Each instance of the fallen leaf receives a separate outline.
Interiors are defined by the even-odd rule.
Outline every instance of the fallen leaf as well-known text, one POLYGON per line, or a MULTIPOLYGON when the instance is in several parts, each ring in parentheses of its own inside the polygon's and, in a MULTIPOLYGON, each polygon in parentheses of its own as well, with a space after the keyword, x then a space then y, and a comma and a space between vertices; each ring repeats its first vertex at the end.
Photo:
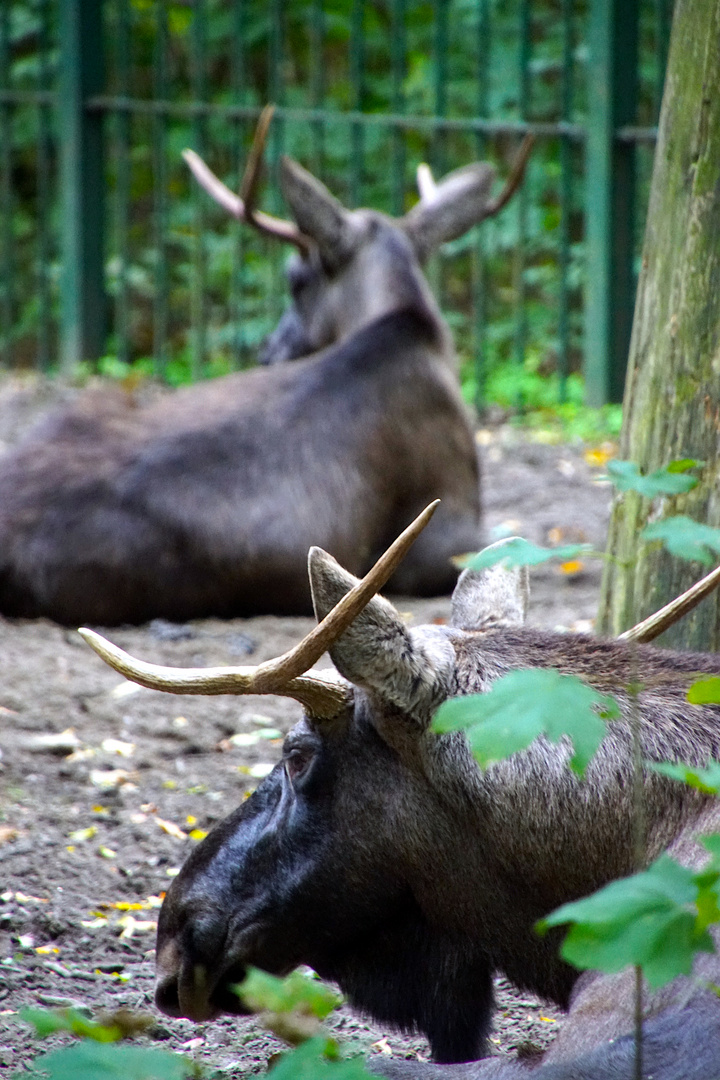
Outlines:
POLYGON ((144 921, 136 920, 133 915, 128 915, 118 920, 117 925, 123 928, 120 935, 121 939, 127 939, 133 936, 137 932, 148 932, 157 930, 157 922, 153 921, 144 921))
POLYGON ((182 830, 179 826, 174 823, 156 816, 155 820, 160 828, 169 835, 179 840, 183 840, 187 838, 187 833, 182 830))
POLYGON ((96 769, 90 771, 90 781, 97 787, 108 789, 122 786, 128 784, 137 777, 137 773, 131 773, 123 769, 108 770, 100 769, 96 769))
POLYGON ((143 687, 136 683, 124 680, 118 684, 109 692, 109 696, 115 700, 122 699, 133 695, 141 691, 143 687))
POLYGON ((120 740, 113 738, 105 738, 101 744, 101 749, 106 752, 116 754, 123 757, 128 757, 132 756, 135 750, 135 744, 130 742, 120 740))
POLYGON ((2 825, 0 828, 0 845, 11 842, 19 837, 20 833, 19 829, 15 827, 7 825, 2 825))
POLYGON ((389 1045, 387 1038, 384 1037, 371 1044, 371 1049, 375 1050, 384 1055, 392 1055, 392 1051, 389 1045))
POLYGON ((584 563, 580 560, 570 560, 561 564, 560 565, 560 570, 563 575, 570 577, 576 576, 582 572, 585 568, 584 563))
POLYGON ((609 460, 616 456, 617 448, 615 444, 608 442, 604 442, 600 446, 589 448, 584 452, 584 459, 590 466, 597 467, 605 467, 609 460))
POLYGON ((68 728, 59 733, 52 732, 36 735, 30 738, 26 744, 29 751, 65 754, 78 750, 81 746, 81 742, 73 728, 68 728))
POLYGON ((81 843, 90 839, 96 835, 97 831, 97 827, 94 825, 86 828, 73 831, 69 835, 69 839, 76 843, 81 843))
POLYGON ((249 775, 255 778, 264 778, 275 768, 274 763, 260 762, 250 767, 248 771, 249 775))
POLYGON ((199 841, 204 839, 208 835, 207 831, 197 828, 190 831, 189 835, 191 839, 199 841))

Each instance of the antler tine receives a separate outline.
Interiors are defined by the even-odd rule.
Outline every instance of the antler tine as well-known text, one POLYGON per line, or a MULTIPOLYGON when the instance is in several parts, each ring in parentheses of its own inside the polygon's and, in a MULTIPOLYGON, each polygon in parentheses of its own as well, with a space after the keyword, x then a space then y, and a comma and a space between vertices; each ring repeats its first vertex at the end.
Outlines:
POLYGON ((525 170, 535 139, 534 135, 526 134, 514 162, 504 188, 496 198, 488 203, 485 216, 487 217, 496 215, 510 200, 523 179, 525 170))
POLYGON ((231 191, 212 171, 195 151, 186 148, 182 153, 183 158, 201 187, 230 215, 255 227, 258 231, 294 245, 305 256, 309 255, 314 246, 313 241, 298 229, 294 223, 256 210, 254 205, 260 176, 260 168, 265 141, 275 107, 270 105, 265 107, 259 119, 245 172, 242 179, 240 197, 231 191))
POLYGON ((348 592, 314 629, 294 648, 282 656, 257 668, 254 686, 274 685, 280 685, 308 670, 320 657, 344 632, 377 592, 382 588, 402 560, 412 544, 431 519, 440 501, 436 500, 427 506, 382 555, 363 579, 348 592))
POLYGON ((416 181, 419 194, 422 202, 432 202, 437 193, 437 184, 432 174, 430 166, 426 163, 421 163, 417 166, 416 175, 416 181))
POLYGON ((244 204, 246 221, 252 224, 255 212, 255 203, 261 175, 264 151, 268 132, 275 110, 275 105, 268 104, 263 109, 259 117, 245 169, 241 181, 239 191, 240 199, 244 204))
POLYGON ((720 584, 720 567, 717 567, 685 592, 655 613, 620 635, 618 639, 646 643, 653 640, 691 610, 720 584))
POLYGON ((137 660, 92 630, 83 628, 78 632, 103 660, 125 677, 152 689, 181 694, 279 694, 297 699, 318 719, 334 717, 346 705, 348 692, 345 687, 316 673, 312 675, 304 674, 344 631, 385 583, 399 564, 411 545, 431 518, 440 501, 436 500, 428 506, 385 552, 368 573, 296 647, 280 657, 255 667, 191 669, 165 667, 137 660))

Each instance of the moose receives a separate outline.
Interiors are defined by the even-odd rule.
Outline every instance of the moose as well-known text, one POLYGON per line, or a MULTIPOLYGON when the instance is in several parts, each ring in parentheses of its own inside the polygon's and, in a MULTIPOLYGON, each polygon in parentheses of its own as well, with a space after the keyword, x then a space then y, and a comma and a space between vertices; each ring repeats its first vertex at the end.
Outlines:
POLYGON ((425 177, 422 199, 399 220, 368 210, 348 211, 301 165, 285 157, 281 163, 282 188, 295 222, 280 220, 255 209, 261 152, 271 113, 264 112, 238 198, 192 153, 185 154, 202 184, 236 216, 297 249, 288 271, 293 304, 268 344, 264 359, 305 358, 238 373, 139 405, 126 391, 90 390, 62 412, 51 416, 0 464, 0 613, 7 616, 48 617, 66 625, 139 623, 158 616, 179 622, 193 617, 312 613, 304 559, 311 543, 320 541, 356 573, 365 572, 406 521, 437 495, 444 507, 391 584, 397 593, 433 595, 450 591, 458 573, 450 557, 477 548, 480 517, 479 470, 472 425, 461 397, 451 336, 422 273, 422 262, 438 247, 500 209, 520 183, 529 148, 523 149, 503 191, 491 197, 495 169, 484 162, 466 166, 437 183, 425 177))
MULTIPOLYGON (((352 1003, 381 1022, 427 1034, 436 1064, 378 1059, 373 1066, 388 1077, 442 1080, 629 1080, 634 1077, 634 974, 579 973, 558 956, 558 937, 537 935, 535 922, 559 906, 636 870, 633 724, 645 759, 703 765, 720 755, 720 709, 689 705, 685 687, 700 673, 720 673, 717 656, 663 650, 641 642, 663 629, 657 618, 637 627, 628 642, 539 630, 524 625, 528 596, 527 568, 497 566, 478 572, 464 570, 454 590, 450 623, 409 629, 389 602, 377 594, 434 509, 430 506, 360 582, 317 546, 309 551, 309 571, 318 627, 288 654, 255 668, 175 669, 139 662, 90 630, 80 631, 100 656, 130 680, 175 694, 281 693, 301 702, 305 714, 284 740, 282 760, 249 798, 196 847, 167 892, 158 923, 156 1003, 166 1013, 202 1021, 244 1009, 231 988, 252 964, 279 976, 304 963, 338 984, 352 1003), (582 781, 569 769, 570 746, 539 738, 527 749, 481 772, 461 731, 435 735, 428 726, 436 709, 447 697, 485 692, 508 671, 538 667, 577 675, 621 705, 582 781), (538 1063, 483 1057, 491 1018, 493 972, 570 1010, 558 1037, 538 1063), (339 675, 309 670, 328 647, 339 675)), ((720 1075, 720 1002, 709 984, 720 982, 720 958, 703 953, 694 973, 644 996, 644 1076, 659 1080, 716 1080, 720 1075)), ((700 864, 696 835, 720 827, 718 800, 644 767, 646 859, 667 851, 689 866, 700 864)))

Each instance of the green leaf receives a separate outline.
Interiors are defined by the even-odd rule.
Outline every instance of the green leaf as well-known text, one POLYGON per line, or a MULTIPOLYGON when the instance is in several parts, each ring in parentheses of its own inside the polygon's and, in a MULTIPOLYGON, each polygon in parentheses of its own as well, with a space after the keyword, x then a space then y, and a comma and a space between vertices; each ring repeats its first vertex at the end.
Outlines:
POLYGON ((65 1031, 103 1043, 114 1042, 122 1038, 122 1031, 118 1025, 104 1025, 93 1021, 77 1009, 71 1008, 52 1010, 26 1008, 19 1012, 20 1019, 35 1027, 38 1038, 44 1038, 59 1031, 65 1031))
POLYGON ((705 467, 706 462, 703 460, 688 458, 672 460, 666 468, 668 473, 683 473, 693 468, 705 467))
POLYGON ((432 729, 439 733, 465 729, 474 757, 483 768, 529 746, 542 733, 553 743, 567 735, 571 740, 574 750, 569 766, 581 776, 605 734, 604 719, 617 718, 619 709, 614 698, 600 694, 576 677, 549 668, 514 671, 496 681, 486 693, 451 699, 441 705, 433 720, 432 729))
POLYGON ((293 1051, 283 1055, 270 1072, 271 1080, 330 1080, 373 1080, 361 1057, 344 1059, 338 1055, 336 1043, 322 1036, 308 1041, 293 1051))
POLYGON ((699 705, 712 704, 720 704, 720 677, 715 676, 702 679, 697 681, 690 686, 687 693, 687 699, 690 703, 699 705))
POLYGON ((705 794, 720 795, 720 762, 711 760, 706 768, 688 766, 684 763, 656 762, 648 762, 649 767, 655 771, 676 780, 683 782, 705 794))
POLYGON ((499 545, 493 545, 476 554, 461 557, 456 560, 458 565, 474 570, 480 570, 501 563, 507 568, 511 568, 524 565, 537 565, 552 559, 569 560, 594 552, 591 544, 576 544, 553 548, 543 548, 518 537, 514 537, 499 545))
POLYGON ((664 854, 645 871, 610 884, 585 899, 564 905, 536 924, 541 934, 551 927, 569 923, 573 924, 561 947, 561 956, 580 969, 594 968, 611 973, 630 965, 640 965, 651 987, 659 987, 680 974, 690 974, 694 953, 699 950, 713 952, 713 941, 707 931, 708 919, 717 910, 717 870, 694 873, 664 854))
POLYGON ((720 553, 720 529, 715 528, 696 522, 684 515, 676 515, 647 525, 641 532, 641 539, 648 541, 661 540, 671 554, 689 561, 697 561, 709 566, 714 562, 711 552, 720 553))
POLYGON ((259 969, 250 967, 244 981, 233 988, 253 1012, 288 1013, 294 1011, 309 1013, 322 1020, 342 1003, 342 995, 318 979, 307 976, 296 970, 285 978, 278 978, 259 969))
POLYGON ((180 1080, 197 1075, 196 1065, 184 1057, 161 1049, 118 1045, 105 1045, 89 1040, 83 1040, 68 1047, 45 1054, 35 1059, 29 1070, 15 1074, 16 1080, 42 1077, 48 1080, 180 1080))
POLYGON ((619 491, 633 490, 646 497, 653 498, 662 495, 673 495, 685 493, 693 489, 699 483, 696 478, 684 475, 683 467, 688 468, 701 464, 690 459, 679 459, 664 469, 657 470, 647 475, 642 475, 635 464, 629 461, 610 460, 607 465, 610 480, 619 491))

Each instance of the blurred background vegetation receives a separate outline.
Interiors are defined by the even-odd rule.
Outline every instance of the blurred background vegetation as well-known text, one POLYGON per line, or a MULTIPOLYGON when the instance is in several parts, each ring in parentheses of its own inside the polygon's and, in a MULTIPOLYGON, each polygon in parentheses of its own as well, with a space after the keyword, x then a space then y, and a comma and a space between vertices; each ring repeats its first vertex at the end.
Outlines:
MULTIPOLYGON (((68 194, 61 189, 63 142, 72 139, 64 106, 72 79, 66 47, 68 17, 88 18, 96 82, 85 102, 86 115, 102 121, 102 179, 82 193, 90 219, 99 206, 105 300, 101 296, 102 357, 85 356, 107 374, 124 374, 130 365, 176 383, 248 365, 280 314, 286 297, 282 268, 287 252, 231 221, 192 183, 179 154, 192 145, 227 183, 236 187, 259 109, 269 100, 279 105, 271 133, 262 206, 284 213, 274 171, 281 152, 294 156, 320 177, 343 202, 400 214, 415 201, 415 167, 428 160, 437 175, 478 158, 494 161, 503 176, 526 129, 538 137, 523 191, 502 214, 443 250, 428 272, 456 338, 467 399, 509 405, 581 401, 584 342, 585 217, 588 198, 585 182, 588 99, 588 35, 593 0, 100 0, 2 0, 0 13, 0 365, 55 370, 62 354, 63 297, 60 285, 68 194)), ((637 130, 634 236, 639 252, 669 32, 670 0, 638 0, 637 130)))

